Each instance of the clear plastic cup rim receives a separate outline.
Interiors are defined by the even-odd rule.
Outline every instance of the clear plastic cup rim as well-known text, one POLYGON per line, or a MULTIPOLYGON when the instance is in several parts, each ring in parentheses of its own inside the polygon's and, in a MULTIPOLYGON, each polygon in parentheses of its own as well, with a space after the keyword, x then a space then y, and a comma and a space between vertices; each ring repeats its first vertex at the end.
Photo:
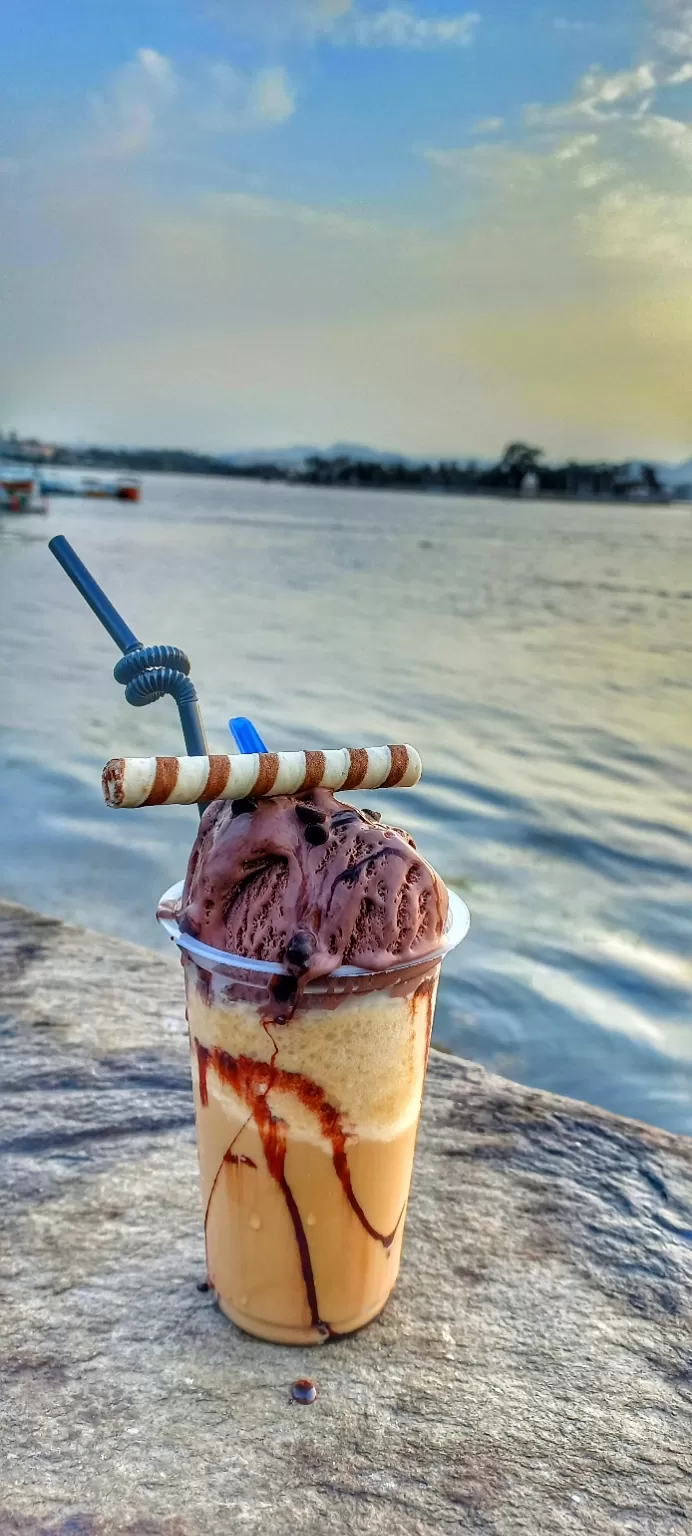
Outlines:
MULTIPOLYGON (((287 974, 287 968, 277 963, 252 959, 214 948, 181 931, 173 911, 182 895, 184 884, 182 880, 170 887, 161 897, 157 911, 158 921, 178 947, 200 964, 202 969, 216 970, 223 969, 243 970, 266 975, 287 974)), ((391 971, 405 970, 410 966, 419 966, 425 962, 443 958, 463 941, 469 931, 471 920, 469 909, 456 892, 448 889, 449 907, 446 927, 439 947, 428 953, 402 963, 393 962, 391 971)), ((334 977, 355 977, 383 974, 352 966, 344 966, 330 974, 334 977)))

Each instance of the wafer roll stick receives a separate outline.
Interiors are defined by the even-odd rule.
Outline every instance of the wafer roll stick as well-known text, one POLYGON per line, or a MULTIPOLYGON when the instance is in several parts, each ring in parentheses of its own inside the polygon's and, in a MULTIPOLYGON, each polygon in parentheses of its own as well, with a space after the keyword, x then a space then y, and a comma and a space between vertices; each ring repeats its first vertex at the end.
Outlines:
POLYGON ((113 758, 102 771, 102 787, 107 806, 125 808, 166 804, 189 804, 221 798, 228 800, 299 793, 318 788, 338 790, 410 787, 417 783, 423 770, 420 756, 412 746, 395 745, 366 748, 344 748, 321 751, 266 753, 188 757, 113 758))

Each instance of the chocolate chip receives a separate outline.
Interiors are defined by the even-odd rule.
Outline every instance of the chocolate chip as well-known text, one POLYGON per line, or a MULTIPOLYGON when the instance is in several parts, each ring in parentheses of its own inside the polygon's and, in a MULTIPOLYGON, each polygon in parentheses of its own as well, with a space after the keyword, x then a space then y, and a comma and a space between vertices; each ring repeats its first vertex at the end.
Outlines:
POLYGON ((197 1282, 197 1290, 202 1293, 207 1293, 211 1288, 210 1284, 208 1280, 205 1280, 197 1282))
POLYGON ((381 813, 368 808, 364 808, 363 814, 367 816, 373 820, 377 822, 381 821, 381 813))
POLYGON ((282 1004, 292 1002, 297 991, 297 981, 294 976, 279 974, 271 981, 271 991, 275 1002, 282 1004))
POLYGON ((309 1379, 300 1379, 293 1382, 291 1390, 291 1394, 294 1401, 301 1404, 308 1405, 313 1404, 317 1397, 317 1389, 314 1383, 309 1379))
POLYGON ((299 820, 305 825, 313 825, 323 823, 326 819, 326 814, 317 808, 310 805, 301 803, 296 806, 296 814, 299 820))
POLYGON ((246 797, 247 798, 237 800, 233 802, 233 816, 244 814, 252 814, 257 808, 257 802, 254 798, 246 797))
POLYGON ((304 931, 298 931, 292 936, 286 951, 286 962, 298 970, 303 971, 307 969, 316 946, 316 939, 311 933, 304 931))
POLYGON ((318 846, 327 842, 329 834, 326 828, 321 825, 309 825, 305 827, 305 836, 308 843, 313 846, 318 846))

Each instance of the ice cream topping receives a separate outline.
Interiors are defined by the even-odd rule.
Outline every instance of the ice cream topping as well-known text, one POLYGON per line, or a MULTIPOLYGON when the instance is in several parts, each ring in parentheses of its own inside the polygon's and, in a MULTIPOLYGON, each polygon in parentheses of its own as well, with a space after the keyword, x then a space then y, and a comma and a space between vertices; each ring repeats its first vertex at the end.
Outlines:
POLYGON ((383 824, 377 811, 359 810, 336 799, 332 791, 316 789, 301 795, 214 802, 204 814, 190 857, 178 918, 181 929, 216 949, 285 966, 288 974, 275 977, 274 1000, 289 1011, 301 989, 309 981, 349 964, 372 972, 424 957, 438 948, 447 919, 448 899, 444 884, 418 852, 408 833, 383 824))

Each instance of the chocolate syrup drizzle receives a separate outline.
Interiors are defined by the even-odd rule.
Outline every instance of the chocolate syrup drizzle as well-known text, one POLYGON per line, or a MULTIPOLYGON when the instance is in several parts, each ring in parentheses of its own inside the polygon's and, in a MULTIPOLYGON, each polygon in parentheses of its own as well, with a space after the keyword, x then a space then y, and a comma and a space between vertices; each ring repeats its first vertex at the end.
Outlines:
MULTIPOLYGON (((259 1132, 268 1169, 281 1190, 293 1225, 312 1326, 336 1338, 336 1331, 320 1318, 310 1248, 301 1215, 285 1174, 288 1128, 286 1122, 271 1112, 267 1099, 270 1089, 279 1089, 293 1094, 317 1118, 323 1135, 331 1144, 333 1166, 348 1202, 366 1232, 386 1250, 390 1249, 403 1218, 405 1202, 393 1230, 387 1234, 379 1232, 368 1219, 353 1190, 347 1155, 347 1145, 340 1114, 329 1102, 320 1086, 304 1074, 284 1071, 276 1066, 277 1044, 270 1034, 274 1050, 269 1063, 242 1055, 235 1057, 218 1046, 207 1047, 194 1037, 193 1044, 197 1059, 201 1107, 208 1105, 208 1076, 210 1069, 247 1104, 250 1114, 225 1153, 212 1183, 205 1214, 205 1239, 213 1194, 223 1167, 228 1164, 243 1164, 256 1167, 253 1160, 232 1151, 242 1130, 252 1119, 259 1132)), ((424 995, 428 1003, 427 1040, 428 1047, 432 1023, 432 981, 426 980, 419 986, 412 1001, 424 995)))

